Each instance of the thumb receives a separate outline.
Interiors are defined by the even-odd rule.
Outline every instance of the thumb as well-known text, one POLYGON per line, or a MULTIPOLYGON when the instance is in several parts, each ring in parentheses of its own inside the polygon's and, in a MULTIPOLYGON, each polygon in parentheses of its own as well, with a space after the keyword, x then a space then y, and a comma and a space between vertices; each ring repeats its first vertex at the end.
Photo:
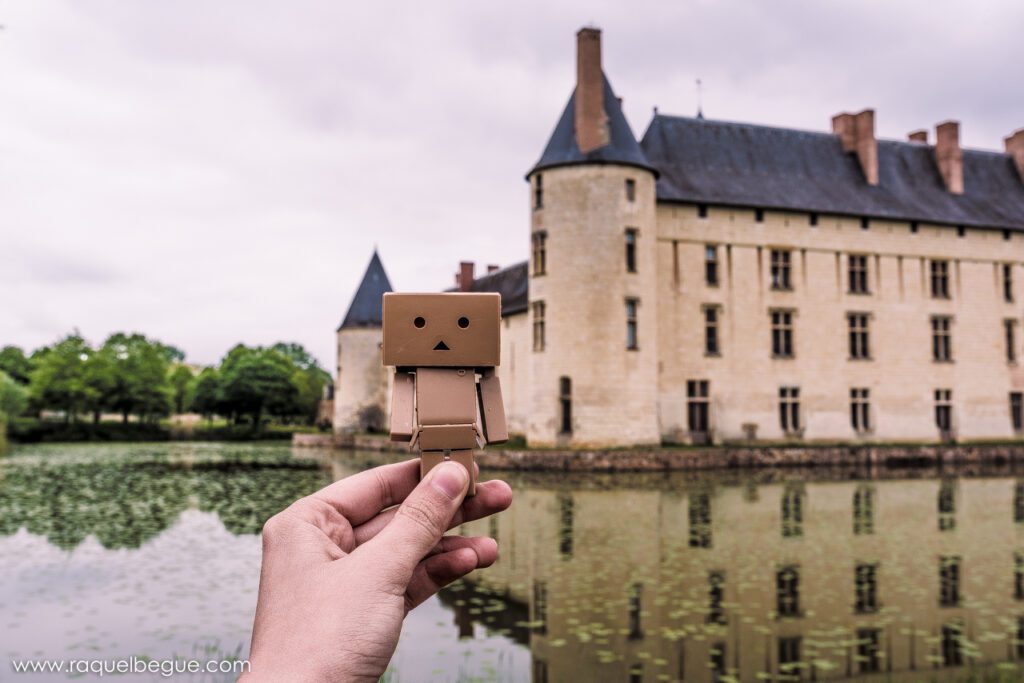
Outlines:
POLYGON ((433 468, 399 507, 396 514, 387 525, 370 543, 374 548, 374 554, 385 553, 391 565, 408 581, 417 565, 438 543, 447 530, 468 489, 469 475, 464 466, 452 461, 445 461, 433 468))

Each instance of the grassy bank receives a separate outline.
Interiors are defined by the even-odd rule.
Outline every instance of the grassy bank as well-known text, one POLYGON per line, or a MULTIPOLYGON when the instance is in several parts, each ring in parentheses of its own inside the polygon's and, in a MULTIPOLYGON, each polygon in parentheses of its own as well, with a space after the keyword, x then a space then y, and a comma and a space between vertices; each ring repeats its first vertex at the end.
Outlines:
MULTIPOLYGON (((155 442, 177 440, 212 441, 251 441, 292 439, 293 433, 311 431, 310 427, 289 425, 268 425, 259 431, 254 431, 251 426, 218 424, 211 426, 194 426, 185 428, 162 424, 103 422, 97 424, 84 422, 68 423, 27 419, 11 420, 7 434, 13 443, 89 442, 155 442)), ((2 450, 2 432, 0 432, 0 450, 2 450)))

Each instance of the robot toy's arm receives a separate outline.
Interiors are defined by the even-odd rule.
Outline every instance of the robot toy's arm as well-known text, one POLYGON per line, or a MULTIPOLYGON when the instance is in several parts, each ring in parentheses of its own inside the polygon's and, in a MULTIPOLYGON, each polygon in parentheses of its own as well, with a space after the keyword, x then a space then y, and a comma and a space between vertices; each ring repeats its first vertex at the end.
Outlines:
POLYGON ((408 442, 413 438, 414 424, 414 400, 415 390, 414 377, 412 373, 396 370, 394 377, 390 421, 390 437, 392 441, 408 442))
POLYGON ((506 418, 501 391, 500 382, 493 368, 488 368, 483 371, 478 387, 478 392, 484 439, 488 443, 502 443, 508 440, 506 418))

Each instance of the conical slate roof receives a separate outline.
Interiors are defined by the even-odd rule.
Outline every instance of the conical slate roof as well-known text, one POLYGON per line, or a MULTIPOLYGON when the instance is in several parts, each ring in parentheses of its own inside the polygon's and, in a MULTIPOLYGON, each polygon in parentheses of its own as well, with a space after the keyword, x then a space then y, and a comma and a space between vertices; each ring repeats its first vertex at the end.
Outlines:
POLYGON ((378 254, 375 250, 361 282, 339 329, 366 327, 382 327, 382 295, 393 290, 378 254))
POLYGON ((657 171, 648 161, 632 132, 607 78, 603 76, 604 88, 603 103, 608 122, 610 137, 609 144, 584 154, 580 151, 575 134, 575 90, 570 98, 540 159, 529 173, 553 167, 583 164, 603 164, 612 163, 630 165, 649 170, 658 175, 657 171))

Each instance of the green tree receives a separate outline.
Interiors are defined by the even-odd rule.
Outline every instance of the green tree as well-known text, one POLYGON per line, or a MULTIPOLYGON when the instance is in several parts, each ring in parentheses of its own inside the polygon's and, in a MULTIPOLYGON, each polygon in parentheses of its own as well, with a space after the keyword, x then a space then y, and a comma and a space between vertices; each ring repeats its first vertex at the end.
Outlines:
POLYGON ((261 429, 264 413, 279 416, 293 414, 298 391, 292 380, 294 365, 290 359, 278 351, 260 347, 252 348, 239 345, 230 350, 220 367, 222 405, 234 416, 247 415, 251 417, 254 430, 261 429))
POLYGON ((172 401, 175 413, 178 414, 184 413, 188 409, 195 386, 195 377, 191 368, 184 364, 179 362, 173 366, 170 372, 169 380, 172 392, 172 401))
POLYGON ((319 364, 313 356, 301 345, 297 343, 286 343, 282 342, 274 345, 272 349, 289 358, 295 367, 292 377, 292 381, 296 388, 296 401, 288 415, 297 417, 307 424, 312 424, 316 419, 323 394, 324 385, 330 381, 330 376, 319 364))
POLYGON ((76 420, 79 412, 86 409, 93 397, 92 392, 86 380, 86 364, 93 352, 84 339, 77 332, 69 335, 52 346, 32 355, 37 364, 30 375, 30 395, 34 404, 42 409, 63 411, 66 421, 76 420))
POLYGON ((326 372, 318 367, 313 367, 306 369, 296 369, 291 378, 297 389, 297 393, 294 414, 307 424, 314 423, 318 415, 320 403, 323 397, 323 391, 325 384, 331 380, 326 372))
POLYGON ((319 364, 313 356, 300 344, 293 342, 279 342, 270 348, 291 360, 294 365, 303 370, 314 368, 320 368, 319 364))
POLYGON ((222 409, 221 388, 220 376, 216 368, 208 367, 203 369, 195 380, 195 384, 190 403, 190 410, 200 414, 210 419, 215 414, 219 413, 222 409))
POLYGON ((166 346, 137 333, 130 334, 116 333, 108 337, 101 350, 112 359, 114 382, 107 404, 109 408, 121 414, 126 423, 130 414, 137 414, 141 420, 149 420, 169 413, 171 406, 171 387, 168 377, 169 359, 172 355, 166 346))
POLYGON ((28 357, 26 357, 22 349, 16 346, 7 345, 0 350, 0 372, 6 373, 9 377, 23 385, 28 385, 33 367, 33 361, 28 357))
POLYGON ((0 413, 10 417, 15 417, 21 415, 25 410, 28 404, 28 390, 20 383, 15 380, 3 371, 0 371, 0 413))
POLYGON ((0 369, 0 454, 6 449, 7 438, 6 433, 10 418, 20 415, 25 411, 28 403, 28 389, 22 384, 13 379, 0 369))
POLYGON ((115 361, 109 349, 102 348, 91 353, 85 363, 83 380, 86 387, 86 398, 83 408, 92 414, 94 424, 99 424, 102 412, 110 408, 112 393, 116 385, 115 366, 115 361))

